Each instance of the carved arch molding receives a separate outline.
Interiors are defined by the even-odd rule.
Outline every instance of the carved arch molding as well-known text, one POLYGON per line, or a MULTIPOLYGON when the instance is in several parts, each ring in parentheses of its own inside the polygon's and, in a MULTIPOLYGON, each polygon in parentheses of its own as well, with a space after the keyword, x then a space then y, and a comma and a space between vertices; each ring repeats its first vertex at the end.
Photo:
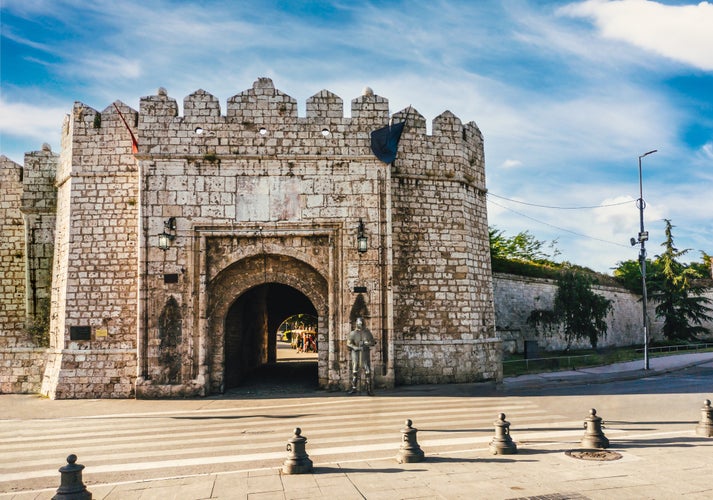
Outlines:
POLYGON ((206 362, 210 375, 210 393, 221 392, 225 386, 225 321, 232 305, 247 292, 261 285, 272 284, 286 285, 303 294, 313 305, 318 317, 319 342, 318 365, 320 384, 329 378, 326 372, 328 368, 327 359, 328 345, 331 340, 329 314, 329 296, 330 290, 328 279, 308 263, 291 256, 265 253, 245 257, 233 263, 221 271, 207 284, 206 291, 206 353, 207 357, 206 362))

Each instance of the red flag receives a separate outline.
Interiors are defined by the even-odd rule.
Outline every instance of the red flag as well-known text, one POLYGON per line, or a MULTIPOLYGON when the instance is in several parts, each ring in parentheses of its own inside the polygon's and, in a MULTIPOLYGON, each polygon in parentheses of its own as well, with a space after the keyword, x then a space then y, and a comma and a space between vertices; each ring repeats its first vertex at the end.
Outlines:
POLYGON ((126 121, 121 112, 115 103, 113 105, 115 108, 125 126, 129 132, 132 142, 132 153, 134 154, 138 153, 138 142, 133 132, 126 121))

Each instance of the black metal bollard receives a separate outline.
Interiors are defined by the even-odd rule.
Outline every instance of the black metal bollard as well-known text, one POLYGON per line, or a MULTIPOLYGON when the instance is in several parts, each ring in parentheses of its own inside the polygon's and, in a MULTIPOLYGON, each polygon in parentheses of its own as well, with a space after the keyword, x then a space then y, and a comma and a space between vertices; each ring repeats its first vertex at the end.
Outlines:
POLYGON ((76 463, 77 456, 71 453, 67 458, 67 465, 59 468, 61 475, 61 484, 52 500, 92 500, 92 494, 86 488, 82 480, 82 470, 86 467, 76 463))
POLYGON ((713 437, 713 409, 711 406, 711 401, 707 399, 704 401, 704 405, 701 409, 701 419, 699 423, 696 428, 696 434, 700 436, 709 437, 713 437))
POLYGON ((301 428, 295 428, 293 437, 289 439, 286 448, 289 454, 283 465, 282 471, 286 474, 302 474, 312 472, 313 464, 306 452, 306 443, 307 439, 301 435, 301 428))
POLYGON ((401 429, 402 437, 402 443, 396 458, 398 463, 409 463, 420 462, 424 460, 425 455, 423 451, 420 447, 417 441, 417 429, 412 427, 412 421, 408 418, 405 422, 405 427, 401 429))
POLYGON ((582 446, 586 448, 609 448, 609 441, 605 436, 602 430, 602 418, 596 415, 596 409, 592 408, 590 411, 590 415, 585 419, 584 424, 585 434, 581 441, 582 446))
POLYGON ((509 430, 510 424, 509 422, 505 420, 506 415, 504 413, 500 413, 497 421, 494 422, 495 430, 495 436, 488 446, 492 454, 517 454, 517 445, 512 441, 509 430))

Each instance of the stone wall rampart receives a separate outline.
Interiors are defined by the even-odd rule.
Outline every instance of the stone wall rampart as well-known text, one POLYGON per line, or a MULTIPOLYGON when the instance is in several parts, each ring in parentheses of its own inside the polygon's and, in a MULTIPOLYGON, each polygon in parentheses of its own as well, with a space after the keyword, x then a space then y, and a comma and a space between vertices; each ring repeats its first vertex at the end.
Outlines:
POLYGON ((54 246, 57 191, 55 184, 59 155, 52 152, 48 144, 44 144, 41 150, 25 154, 24 165, 22 207, 25 226, 26 270, 27 294, 26 298, 28 317, 37 324, 49 321, 49 306, 51 294, 51 275, 54 246))
POLYGON ((47 349, 38 347, 15 347, 9 348, 0 348, 0 394, 21 393, 25 394, 40 392, 47 356, 47 349))
MULTIPOLYGON (((388 100, 369 91, 351 102, 351 118, 343 117, 343 99, 324 89, 307 100, 306 117, 298 117, 296 100, 274 88, 271 79, 261 78, 249 89, 228 99, 226 112, 223 116, 218 98, 201 89, 185 98, 183 116, 178 116, 178 104, 162 88, 157 95, 142 97, 138 119, 139 146, 141 154, 159 158, 163 155, 184 155, 193 159, 203 158, 212 162, 237 157, 282 157, 289 158, 309 156, 320 158, 355 157, 372 159, 370 132, 389 124, 388 100)), ((437 152, 434 160, 412 165, 413 171, 399 169, 396 174, 455 178, 484 190, 482 136, 474 122, 464 125, 448 110, 433 120, 432 135, 427 135, 425 118, 411 107, 390 117, 393 124, 405 119, 408 123, 400 148, 410 142, 419 144, 419 149, 437 152)))
MULTIPOLYGON (((136 377, 135 351, 137 339, 139 196, 138 166, 132 151, 132 139, 129 130, 136 122, 136 112, 118 101, 100 113, 80 103, 75 103, 71 117, 65 122, 62 153, 58 170, 57 229, 52 290, 53 313, 50 330, 52 348, 44 378, 42 392, 52 397, 93 397, 102 390, 116 398, 116 387, 132 388, 136 377), (106 350, 113 353, 105 359, 117 359, 119 374, 108 383, 83 383, 74 366, 74 350, 92 351, 97 359, 102 358, 97 352, 106 350), (122 358, 134 356, 133 365, 122 358)), ((124 397, 132 392, 127 390, 124 397)))
MULTIPOLYGON (((344 100, 325 89, 307 99, 305 117, 298 116, 297 100, 275 88, 270 78, 260 78, 248 89, 228 98, 223 110, 218 99, 201 88, 184 98, 180 116, 178 103, 163 90, 141 99, 138 112, 118 101, 99 112, 77 101, 64 123, 55 186, 43 179, 45 192, 26 193, 25 207, 28 220, 41 210, 56 211, 50 337, 41 392, 54 398, 132 396, 137 376, 147 395, 155 384, 159 393, 184 394, 220 390, 221 358, 212 351, 221 345, 206 338, 223 336, 222 324, 206 330, 209 296, 221 274, 237 265, 254 266, 251 284, 270 279, 293 288, 314 301, 308 286, 319 286, 320 315, 319 383, 338 387, 348 376, 348 358, 344 343, 356 314, 363 314, 380 344, 373 354, 377 383, 393 384, 396 370, 403 370, 403 383, 452 382, 499 377, 499 341, 495 337, 487 242, 483 138, 475 123, 464 124, 448 110, 434 119, 429 136, 425 118, 411 107, 390 116, 388 100, 368 90, 350 102, 351 116, 344 116, 344 100), (371 133, 391 123, 406 122, 396 161, 386 166, 371 151, 371 133), (164 311, 181 337, 179 366, 161 362, 158 320, 164 311), (364 252, 357 250, 357 235, 362 229, 369 242, 364 252), (436 360, 426 371, 417 361, 429 355, 436 360), (394 336, 394 317, 399 328, 409 330, 394 336), (50 190, 56 188, 56 206, 52 207, 50 190), (297 281, 307 275, 312 285, 297 281), (170 367, 168 376, 157 363, 170 367)), ((41 259, 47 258, 46 226, 34 218, 29 224, 43 231, 41 259)), ((228 280, 224 306, 229 309, 234 294, 244 293, 228 280)))
POLYGON ((0 200, 0 267, 0 302, 2 309, 0 316, 0 347, 29 346, 29 339, 24 329, 26 317, 25 258, 26 260, 24 223, 20 208, 23 194, 23 168, 5 156, 0 156, 0 186, 2 186, 2 196, 0 200))
MULTIPOLYGON (((524 352, 524 340, 535 340, 540 348, 547 350, 560 350, 566 348, 566 343, 562 335, 557 333, 538 335, 534 328, 527 324, 526 320, 533 309, 551 309, 557 289, 556 281, 551 280, 519 276, 500 273, 495 273, 493 278, 495 303, 496 327, 504 348, 508 352, 524 352)), ((600 339, 598 347, 629 346, 643 343, 643 328, 641 296, 624 289, 608 286, 592 286, 593 291, 612 301, 612 310, 606 318, 608 329, 606 336, 600 339)), ((664 341, 662 333, 662 321, 656 318, 654 302, 649 301, 647 312, 650 328, 650 341, 664 341)), ((574 343, 572 348, 591 348, 587 340, 574 343)), ((705 295, 713 300, 713 290, 709 290, 705 295)), ((708 322, 705 326, 713 332, 713 323, 708 322)))

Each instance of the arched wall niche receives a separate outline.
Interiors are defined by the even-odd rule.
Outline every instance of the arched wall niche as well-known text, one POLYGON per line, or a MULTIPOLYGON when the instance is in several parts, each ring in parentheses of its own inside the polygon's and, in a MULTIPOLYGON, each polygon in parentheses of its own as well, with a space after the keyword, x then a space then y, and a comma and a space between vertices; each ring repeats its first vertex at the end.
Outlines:
POLYGON ((183 363, 182 348, 182 316, 180 308, 176 299, 170 295, 163 308, 158 320, 158 334, 159 338, 158 353, 158 361, 160 368, 159 383, 173 385, 182 383, 182 367, 183 363))

